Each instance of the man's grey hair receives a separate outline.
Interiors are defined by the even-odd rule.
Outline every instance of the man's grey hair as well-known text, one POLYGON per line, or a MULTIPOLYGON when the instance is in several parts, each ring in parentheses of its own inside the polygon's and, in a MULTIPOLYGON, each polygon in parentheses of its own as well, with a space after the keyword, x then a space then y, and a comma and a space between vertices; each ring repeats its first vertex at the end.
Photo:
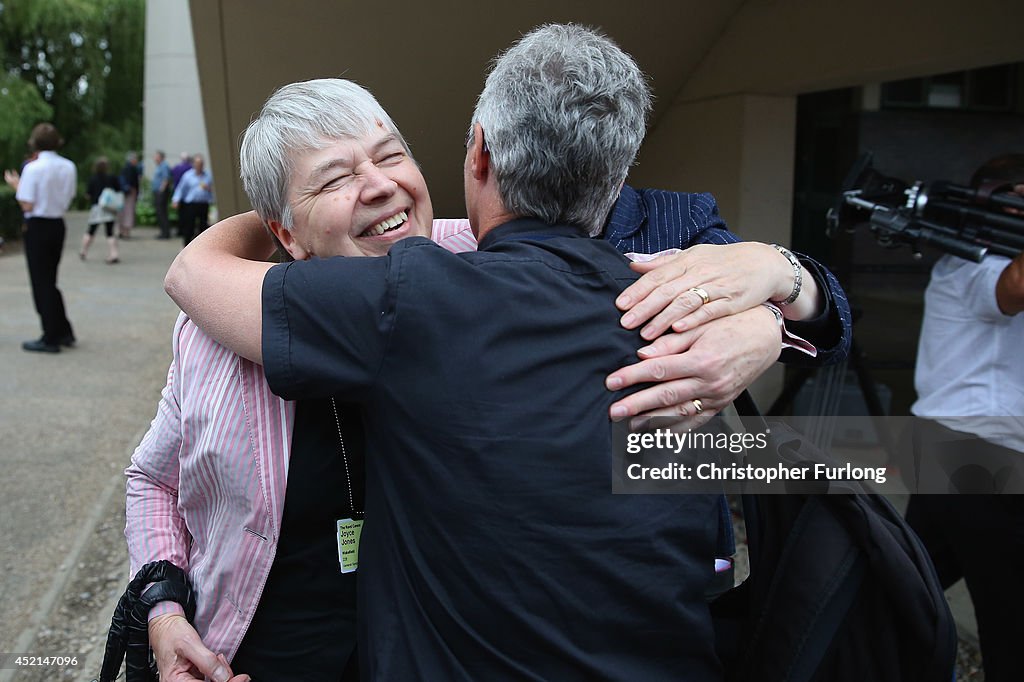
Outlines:
POLYGON ((254 208, 264 222, 278 221, 288 230, 292 225, 292 214, 288 196, 295 155, 302 152, 324 148, 340 140, 360 138, 378 129, 378 125, 397 136, 408 154, 408 145, 387 113, 367 90, 348 80, 332 78, 286 84, 271 95, 243 135, 240 153, 240 169, 244 188, 254 208))
POLYGON ((491 164, 505 208, 515 215, 581 227, 593 236, 599 234, 644 138, 652 97, 645 77, 633 59, 600 32, 583 26, 551 24, 533 30, 496 59, 477 102, 472 122, 481 124, 491 164))

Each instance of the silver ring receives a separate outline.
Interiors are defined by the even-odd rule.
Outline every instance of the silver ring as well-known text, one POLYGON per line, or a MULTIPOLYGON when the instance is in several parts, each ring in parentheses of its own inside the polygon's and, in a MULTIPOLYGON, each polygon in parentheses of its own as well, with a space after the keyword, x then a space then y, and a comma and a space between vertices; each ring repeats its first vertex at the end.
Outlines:
POLYGON ((702 413, 704 409, 702 403, 703 402, 699 399, 696 398, 691 401, 694 407, 696 414, 698 415, 702 413))
POLYGON ((707 304, 711 301, 709 294, 703 288, 699 287, 691 287, 688 291, 696 294, 700 297, 702 301, 702 306, 707 304))

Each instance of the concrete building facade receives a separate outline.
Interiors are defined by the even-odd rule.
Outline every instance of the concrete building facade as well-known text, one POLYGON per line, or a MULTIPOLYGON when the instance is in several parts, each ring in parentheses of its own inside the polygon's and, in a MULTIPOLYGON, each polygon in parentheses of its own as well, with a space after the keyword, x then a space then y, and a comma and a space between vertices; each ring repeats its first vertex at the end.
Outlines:
POLYGON ((198 68, 193 37, 191 18, 188 4, 179 0, 146 0, 144 91, 144 148, 147 176, 151 178, 153 153, 159 149, 165 151, 170 165, 176 164, 181 153, 209 155, 198 68))

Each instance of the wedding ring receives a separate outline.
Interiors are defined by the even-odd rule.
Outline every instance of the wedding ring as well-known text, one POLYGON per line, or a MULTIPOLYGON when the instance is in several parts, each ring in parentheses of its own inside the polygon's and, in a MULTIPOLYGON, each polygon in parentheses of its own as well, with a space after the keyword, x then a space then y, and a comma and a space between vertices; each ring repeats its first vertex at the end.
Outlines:
POLYGON ((696 294, 700 297, 702 301, 702 306, 707 304, 711 301, 709 294, 703 288, 699 287, 691 287, 688 291, 696 294))
POLYGON ((698 415, 702 413, 704 408, 700 399, 695 398, 691 401, 694 407, 696 414, 698 415))

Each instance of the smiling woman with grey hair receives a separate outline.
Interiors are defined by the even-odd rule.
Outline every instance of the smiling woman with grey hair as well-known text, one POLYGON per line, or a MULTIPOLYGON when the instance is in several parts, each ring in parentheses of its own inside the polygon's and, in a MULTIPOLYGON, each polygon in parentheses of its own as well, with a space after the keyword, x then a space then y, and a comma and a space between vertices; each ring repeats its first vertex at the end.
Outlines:
MULTIPOLYGON (((174 328, 172 365, 156 417, 128 467, 126 531, 133 573, 152 561, 166 560, 184 569, 198 596, 194 624, 186 623, 181 606, 172 602, 157 603, 148 613, 150 641, 164 680, 192 680, 195 672, 221 682, 234 670, 251 673, 259 680, 358 680, 355 607, 356 573, 339 564, 338 521, 362 519, 364 438, 357 412, 331 400, 285 401, 271 393, 261 367, 215 343, 182 314, 174 328)), ((424 180, 395 124, 367 90, 340 78, 287 84, 271 95, 242 138, 240 163, 247 195, 289 258, 378 255, 407 235, 430 235, 432 212, 424 180), (381 218, 372 198, 388 188, 393 181, 400 210, 381 218), (356 173, 364 185, 349 194, 359 199, 346 203, 339 198, 356 173), (346 167, 368 151, 368 163, 346 167)), ((178 187, 188 191, 189 173, 178 187)))
POLYGON ((340 139, 363 137, 379 127, 393 135, 406 154, 412 157, 407 143, 389 115, 369 92, 354 82, 342 79, 317 79, 285 85, 271 97, 248 127, 243 138, 240 151, 241 177, 245 191, 258 215, 267 223, 278 222, 287 230, 293 225, 292 207, 289 199, 296 150, 324 149, 340 139))

